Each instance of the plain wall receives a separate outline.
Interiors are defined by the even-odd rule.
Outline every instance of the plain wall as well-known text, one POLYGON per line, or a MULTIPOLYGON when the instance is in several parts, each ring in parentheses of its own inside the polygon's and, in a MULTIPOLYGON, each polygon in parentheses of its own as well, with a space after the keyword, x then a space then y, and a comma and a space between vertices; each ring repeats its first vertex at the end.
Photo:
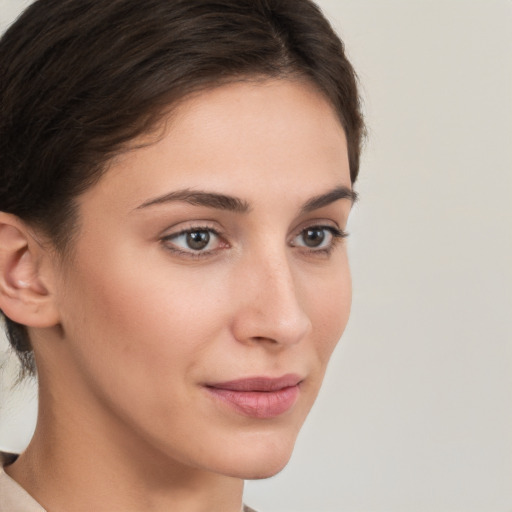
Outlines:
MULTIPOLYGON (((264 512, 512 512, 512 1, 506 0, 323 0, 318 1, 339 31, 361 79, 369 136, 357 189, 362 198, 351 216, 349 244, 354 284, 353 316, 331 363, 321 395, 305 425, 288 468, 275 478, 246 484, 246 502, 264 512)), ((0 389, 0 448, 21 449, 28 442, 35 415, 35 388, 29 384, 10 392, 6 381, 0 389)), ((0 0, 0 28, 12 20, 28 1, 0 0)), ((4 372, 4 382, 14 375, 12 359, 4 372)))

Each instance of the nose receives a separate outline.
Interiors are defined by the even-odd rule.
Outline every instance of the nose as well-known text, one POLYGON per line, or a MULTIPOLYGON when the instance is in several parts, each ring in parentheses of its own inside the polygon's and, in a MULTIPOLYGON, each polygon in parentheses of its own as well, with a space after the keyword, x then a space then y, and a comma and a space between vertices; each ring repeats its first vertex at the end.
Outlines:
POLYGON ((246 343, 265 343, 275 346, 287 346, 299 343, 310 332, 312 327, 311 320, 304 308, 294 275, 290 264, 286 255, 283 250, 283 254, 265 254, 253 255, 250 261, 240 262, 236 279, 237 283, 236 287, 237 291, 235 314, 232 323, 232 331, 234 336, 238 341, 246 343))

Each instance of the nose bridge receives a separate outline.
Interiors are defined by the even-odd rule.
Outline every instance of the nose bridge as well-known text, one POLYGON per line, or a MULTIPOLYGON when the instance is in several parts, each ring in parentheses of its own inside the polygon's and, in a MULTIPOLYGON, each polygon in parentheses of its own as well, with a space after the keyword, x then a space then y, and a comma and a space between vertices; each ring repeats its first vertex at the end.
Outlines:
POLYGON ((235 324, 237 328, 236 336, 240 339, 247 340, 269 340, 278 344, 293 344, 299 342, 311 328, 311 323, 307 313, 304 309, 290 259, 285 247, 281 248, 267 248, 252 254, 249 261, 244 263, 244 286, 241 292, 242 298, 238 309, 235 324))

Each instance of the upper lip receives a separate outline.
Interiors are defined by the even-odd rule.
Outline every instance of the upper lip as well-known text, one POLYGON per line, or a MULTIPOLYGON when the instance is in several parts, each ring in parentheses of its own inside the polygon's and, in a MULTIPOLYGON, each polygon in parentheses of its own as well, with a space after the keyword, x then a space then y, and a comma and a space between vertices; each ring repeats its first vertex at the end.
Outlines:
POLYGON ((251 377, 210 384, 206 387, 236 391, 251 391, 270 392, 297 385, 304 379, 297 374, 287 374, 280 377, 274 378, 262 376, 251 377))

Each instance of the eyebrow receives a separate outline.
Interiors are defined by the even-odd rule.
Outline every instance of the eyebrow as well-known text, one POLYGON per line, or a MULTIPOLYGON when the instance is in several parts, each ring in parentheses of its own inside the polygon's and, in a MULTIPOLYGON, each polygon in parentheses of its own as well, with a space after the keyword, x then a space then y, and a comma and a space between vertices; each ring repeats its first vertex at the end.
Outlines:
MULTIPOLYGON (((250 210, 250 206, 248 202, 242 199, 232 196, 216 193, 185 189, 168 193, 148 200, 136 208, 137 210, 160 204, 171 202, 184 202, 196 206, 203 206, 211 208, 230 211, 238 213, 246 213, 250 210)), ((353 204, 357 199, 357 193, 350 188, 345 186, 339 186, 325 193, 314 197, 308 200, 300 209, 301 213, 308 213, 326 206, 336 201, 343 199, 349 199, 353 204)))
POLYGON ((159 204, 177 201, 185 202, 195 206, 201 206, 241 213, 248 212, 250 208, 248 203, 241 199, 235 197, 222 194, 185 189, 176 191, 148 200, 136 208, 140 209, 159 204))
POLYGON ((339 186, 328 192, 317 196, 310 199, 302 206, 301 211, 303 213, 308 213, 326 206, 341 199, 349 199, 353 205, 356 202, 358 197, 357 193, 350 188, 345 186, 339 186))

